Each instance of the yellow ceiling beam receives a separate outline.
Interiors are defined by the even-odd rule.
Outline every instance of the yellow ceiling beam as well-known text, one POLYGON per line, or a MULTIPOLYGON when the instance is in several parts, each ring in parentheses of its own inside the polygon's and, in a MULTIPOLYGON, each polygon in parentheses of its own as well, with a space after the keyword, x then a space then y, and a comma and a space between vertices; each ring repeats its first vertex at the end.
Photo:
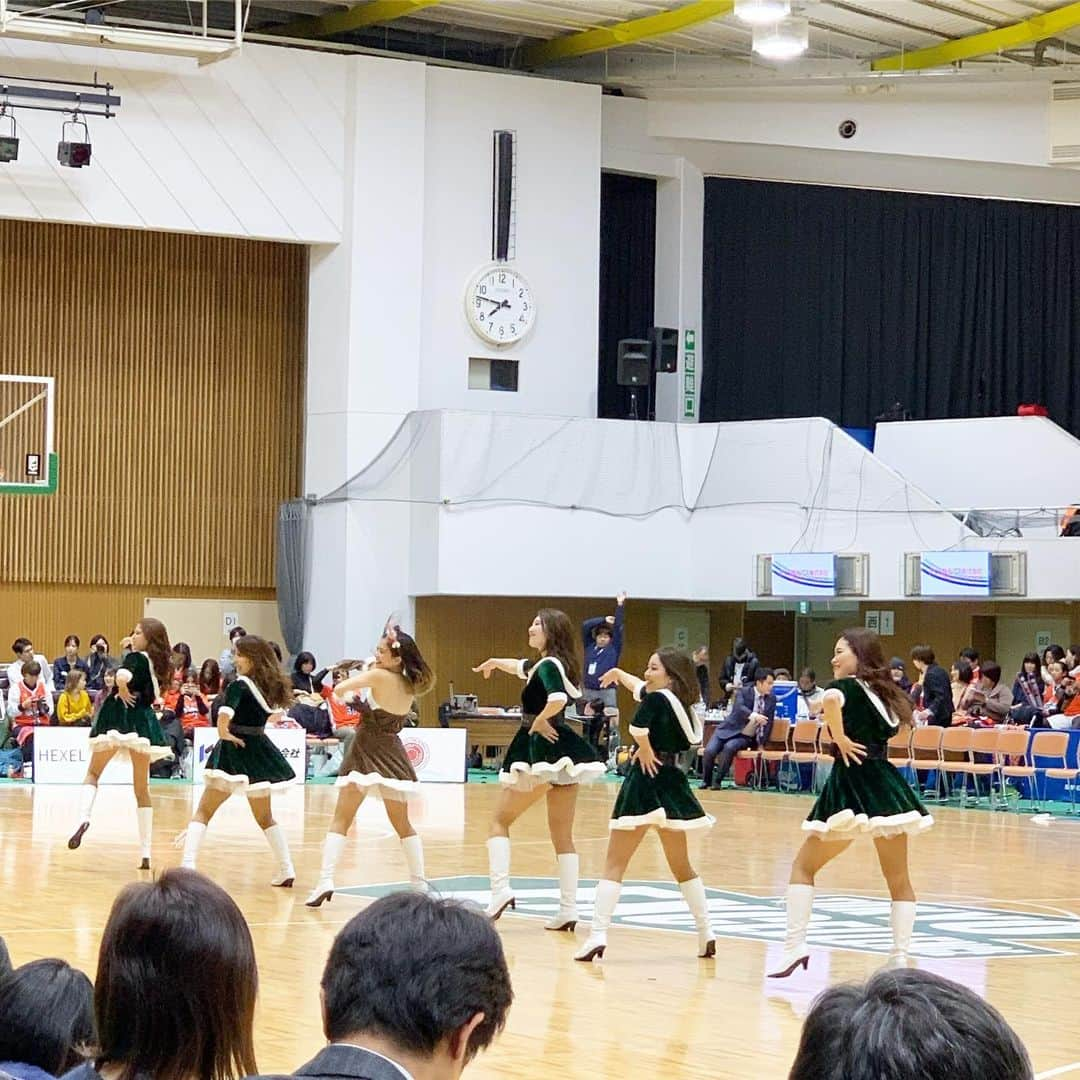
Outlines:
POLYGON ((348 31, 393 21, 407 16, 439 2, 439 0, 369 0, 369 2, 355 4, 346 10, 333 12, 317 17, 307 17, 273 28, 271 32, 282 36, 298 38, 323 38, 348 31))
POLYGON ((676 9, 600 28, 580 32, 533 45, 523 51, 521 63, 526 67, 538 67, 556 61, 619 47, 677 32, 691 26, 731 14, 735 0, 694 0, 676 9))
POLYGON ((873 61, 871 67, 873 71, 891 72, 917 70, 944 66, 963 60, 992 54, 1034 43, 1060 34, 1080 25, 1080 2, 1061 7, 1010 25, 968 36, 930 47, 887 56, 873 61))

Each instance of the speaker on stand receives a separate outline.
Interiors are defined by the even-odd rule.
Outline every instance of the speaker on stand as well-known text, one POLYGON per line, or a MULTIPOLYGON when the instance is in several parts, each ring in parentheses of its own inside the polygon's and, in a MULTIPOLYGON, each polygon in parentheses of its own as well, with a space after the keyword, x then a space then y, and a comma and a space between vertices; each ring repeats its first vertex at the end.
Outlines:
POLYGON ((633 420, 648 419, 649 414, 653 351, 651 342, 643 339, 623 339, 618 342, 617 350, 617 385, 629 388, 629 412, 627 418, 633 420), (643 389, 645 393, 645 407, 644 416, 639 414, 639 394, 643 389))

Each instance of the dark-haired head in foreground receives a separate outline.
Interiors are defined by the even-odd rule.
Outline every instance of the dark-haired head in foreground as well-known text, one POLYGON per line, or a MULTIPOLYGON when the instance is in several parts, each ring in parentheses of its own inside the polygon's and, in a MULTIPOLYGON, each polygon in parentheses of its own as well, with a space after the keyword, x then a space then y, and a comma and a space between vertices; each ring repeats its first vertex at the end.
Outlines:
POLYGON ((78 1065, 91 1050, 95 1040, 92 984, 87 976, 60 959, 41 959, 23 965, 0 979, 0 1062, 5 1066, 31 1066, 53 1076, 59 1076, 78 1065))
POLYGON ((487 1047, 502 1029, 513 995, 500 938, 487 917, 456 902, 412 892, 400 892, 380 899, 350 920, 334 940, 322 980, 325 1033, 329 1041, 368 1049, 387 1056, 411 1072, 410 1062, 439 1065, 438 1076, 456 1077, 477 1052, 487 1047))
POLYGON ((788 1080, 1018 1080, 1033 1080, 1032 1067, 1025 1048, 1003 1017, 977 994, 967 988, 930 973, 918 970, 881 971, 863 985, 840 985, 827 990, 813 1003, 788 1080))

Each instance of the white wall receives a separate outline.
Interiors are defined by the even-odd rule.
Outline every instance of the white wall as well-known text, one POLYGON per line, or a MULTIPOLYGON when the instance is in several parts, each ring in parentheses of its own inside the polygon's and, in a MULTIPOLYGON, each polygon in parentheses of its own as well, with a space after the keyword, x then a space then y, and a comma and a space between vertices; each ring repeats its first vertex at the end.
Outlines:
POLYGON ((112 82, 123 103, 114 119, 88 117, 93 154, 91 166, 81 169, 62 168, 55 159, 62 118, 56 114, 16 109, 20 145, 18 161, 0 167, 0 217, 214 234, 302 242, 338 242, 342 233, 346 57, 246 44, 241 54, 201 68, 195 60, 0 38, 0 64, 5 74, 90 82, 97 71, 102 81, 112 82))
POLYGON ((432 67, 426 70, 426 140, 420 407, 591 416, 596 414, 599 268, 600 88, 546 80, 432 67), (520 344, 503 350, 482 343, 468 328, 463 310, 466 282, 480 266, 491 261, 492 132, 507 128, 517 133, 516 267, 528 279, 536 300, 537 318, 530 335, 520 344), (504 356, 520 361, 518 393, 468 390, 467 365, 469 356, 504 356))

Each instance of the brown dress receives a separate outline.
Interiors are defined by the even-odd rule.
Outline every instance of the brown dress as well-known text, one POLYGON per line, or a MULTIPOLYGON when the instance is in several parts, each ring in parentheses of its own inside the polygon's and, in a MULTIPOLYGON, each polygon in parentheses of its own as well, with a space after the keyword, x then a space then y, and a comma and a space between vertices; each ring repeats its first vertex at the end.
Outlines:
POLYGON ((340 768, 336 787, 354 785, 366 795, 388 800, 403 801, 418 793, 420 784, 399 735, 408 715, 395 715, 379 707, 370 689, 366 689, 357 705, 361 718, 354 738, 340 768))

